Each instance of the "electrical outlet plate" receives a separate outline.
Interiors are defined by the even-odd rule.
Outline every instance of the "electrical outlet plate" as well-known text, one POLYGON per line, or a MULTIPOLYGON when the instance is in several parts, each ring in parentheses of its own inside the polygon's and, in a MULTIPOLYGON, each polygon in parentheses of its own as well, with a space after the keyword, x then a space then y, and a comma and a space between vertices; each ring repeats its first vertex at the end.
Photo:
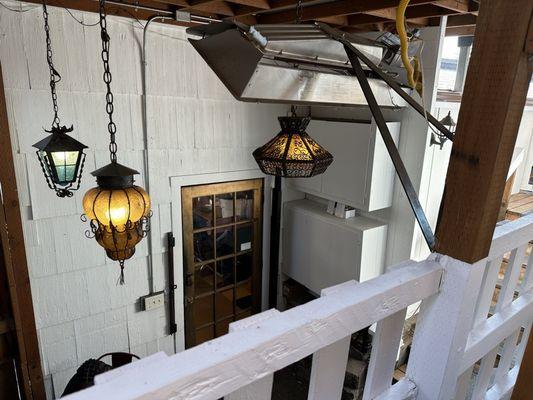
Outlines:
POLYGON ((158 308, 163 306, 165 301, 164 296, 164 290, 159 292, 154 293, 141 297, 141 303, 143 306, 143 310, 147 311, 158 308))

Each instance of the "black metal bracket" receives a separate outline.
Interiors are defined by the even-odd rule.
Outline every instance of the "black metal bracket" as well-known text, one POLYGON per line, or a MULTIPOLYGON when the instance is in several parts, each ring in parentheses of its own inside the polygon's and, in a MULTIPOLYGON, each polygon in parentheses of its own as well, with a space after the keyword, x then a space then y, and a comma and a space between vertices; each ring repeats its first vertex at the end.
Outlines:
POLYGON ((448 139, 453 142, 454 138, 454 134, 435 118, 432 114, 425 110, 423 106, 407 93, 402 88, 396 81, 378 66, 376 65, 358 49, 345 37, 346 33, 331 27, 323 23, 316 23, 320 28, 332 38, 343 44, 349 57, 353 67, 352 59, 354 56, 365 64, 405 101, 416 111, 425 118, 448 139), (349 56, 351 52, 352 57, 349 56))
POLYGON ((370 85, 361 64, 362 60, 354 46, 344 43, 345 49, 355 74, 359 82, 382 137, 409 202, 417 220, 427 244, 432 251, 435 243, 435 238, 426 216, 418 198, 418 195, 413 185, 389 130, 382 112, 371 89, 370 85))
POLYGON ((174 255, 175 239, 171 231, 167 233, 168 257, 168 271, 169 293, 169 334, 174 334, 177 332, 177 328, 175 310, 175 290, 177 289, 177 285, 175 284, 174 271, 174 255))

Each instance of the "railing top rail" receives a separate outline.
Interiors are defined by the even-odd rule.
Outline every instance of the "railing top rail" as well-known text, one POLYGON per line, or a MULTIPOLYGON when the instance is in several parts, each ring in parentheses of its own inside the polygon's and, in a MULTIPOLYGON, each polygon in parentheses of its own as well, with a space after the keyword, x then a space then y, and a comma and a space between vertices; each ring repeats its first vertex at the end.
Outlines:
POLYGON ((112 394, 112 399, 170 399, 204 400, 219 398, 309 355, 416 302, 437 293, 442 275, 442 267, 432 260, 419 263, 413 263, 366 282, 350 285, 344 284, 329 292, 326 296, 279 314, 241 330, 233 332, 204 344, 140 368, 125 368, 123 373, 90 388, 66 397, 69 400, 79 400, 108 398, 112 394))
POLYGON ((489 261, 524 244, 531 240, 533 237, 533 213, 532 213, 515 220, 496 227, 488 257, 487 257, 489 261))

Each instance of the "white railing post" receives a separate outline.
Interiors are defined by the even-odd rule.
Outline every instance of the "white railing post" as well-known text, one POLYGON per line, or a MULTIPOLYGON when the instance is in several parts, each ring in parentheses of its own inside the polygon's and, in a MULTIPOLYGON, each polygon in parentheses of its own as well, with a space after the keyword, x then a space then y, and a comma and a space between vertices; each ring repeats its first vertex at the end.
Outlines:
MULTIPOLYGON (((229 394, 225 398, 228 400, 271 400, 274 377, 274 373, 271 373, 266 376, 229 394)), ((231 323, 229 327, 229 332, 234 332, 245 329, 271 318, 280 314, 279 310, 271 309, 262 313, 254 315, 245 319, 231 323)))
MULTIPOLYGON (((312 365, 308 395, 308 400, 336 399, 340 399, 342 395, 350 345, 351 335, 321 349, 313 354, 312 365)), ((349 287, 357 291, 357 284, 354 280, 322 290, 321 294, 322 298, 336 292, 343 287, 349 287)))
POLYGON ((422 302, 421 308, 417 321, 407 372, 407 377, 415 383, 418 389, 418 400, 424 400, 453 399, 456 390, 458 374, 467 341, 472 325, 476 302, 482 281, 486 264, 485 260, 472 264, 465 263, 447 256, 436 254, 432 256, 444 269, 440 290, 439 294, 433 296, 422 302))

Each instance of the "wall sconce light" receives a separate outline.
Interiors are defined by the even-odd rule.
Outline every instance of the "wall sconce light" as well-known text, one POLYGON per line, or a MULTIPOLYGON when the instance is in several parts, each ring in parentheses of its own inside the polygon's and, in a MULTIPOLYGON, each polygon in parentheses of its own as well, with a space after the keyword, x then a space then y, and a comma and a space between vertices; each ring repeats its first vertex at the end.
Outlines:
MULTIPOLYGON (((444 134, 437 130, 432 129, 432 135, 430 145, 439 145, 441 150, 444 144, 448 139, 444 134)), ((444 126, 454 135, 456 127, 456 123, 451 116, 451 111, 449 111, 447 115, 442 119, 438 122, 444 126)))

